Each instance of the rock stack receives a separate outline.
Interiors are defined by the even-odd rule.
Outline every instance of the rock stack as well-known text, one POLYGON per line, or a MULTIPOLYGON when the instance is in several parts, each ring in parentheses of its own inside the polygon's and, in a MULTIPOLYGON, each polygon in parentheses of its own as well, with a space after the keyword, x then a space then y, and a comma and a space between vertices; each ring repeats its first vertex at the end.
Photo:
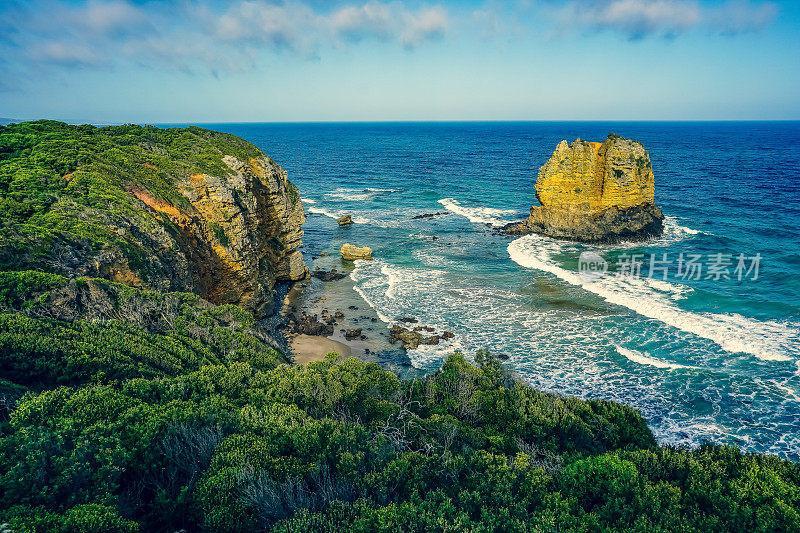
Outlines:
POLYGON ((663 215, 660 208, 654 203, 654 177, 649 155, 640 142, 612 134, 603 142, 589 142, 578 139, 570 144, 562 140, 549 160, 540 168, 536 185, 536 196, 541 205, 532 207, 528 218, 523 222, 506 226, 506 231, 515 234, 537 233, 556 238, 586 242, 616 242, 622 240, 641 240, 660 234, 663 229, 663 215))

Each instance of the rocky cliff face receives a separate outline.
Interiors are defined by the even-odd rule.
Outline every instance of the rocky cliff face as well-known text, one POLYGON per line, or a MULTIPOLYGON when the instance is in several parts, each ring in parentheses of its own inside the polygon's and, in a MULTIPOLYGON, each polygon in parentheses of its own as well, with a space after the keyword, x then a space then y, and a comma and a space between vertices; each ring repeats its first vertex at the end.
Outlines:
POLYGON ((640 239, 659 234, 663 228, 663 215, 654 202, 654 177, 648 153, 640 143, 611 134, 603 143, 578 140, 568 145, 565 139, 561 141, 550 159, 540 168, 536 185, 536 195, 541 205, 532 207, 529 217, 523 223, 508 225, 507 231, 518 234, 538 233, 557 238, 589 242, 611 242, 623 239, 640 239))
POLYGON ((0 130, 3 140, 16 150, 0 158, 1 189, 0 193, 0 270, 44 270, 72 278, 80 276, 98 277, 148 290, 194 292, 215 304, 234 303, 251 309, 258 318, 272 313, 273 287, 277 281, 302 279, 309 273, 299 250, 305 214, 297 189, 289 182, 285 171, 253 145, 233 136, 198 128, 168 129, 134 126, 97 128, 42 121, 0 130))
POLYGON ((138 191, 132 192, 145 206, 170 218, 179 229, 180 237, 175 240, 187 258, 194 282, 204 297, 213 303, 236 303, 253 310, 258 317, 272 313, 272 289, 276 281, 295 281, 307 277, 308 270, 298 249, 303 234, 304 210, 297 191, 287 178, 287 172, 265 155, 243 161, 226 154, 222 159, 231 171, 222 176, 197 173, 186 176, 177 183, 178 189, 188 200, 191 208, 181 209, 155 201, 138 191))

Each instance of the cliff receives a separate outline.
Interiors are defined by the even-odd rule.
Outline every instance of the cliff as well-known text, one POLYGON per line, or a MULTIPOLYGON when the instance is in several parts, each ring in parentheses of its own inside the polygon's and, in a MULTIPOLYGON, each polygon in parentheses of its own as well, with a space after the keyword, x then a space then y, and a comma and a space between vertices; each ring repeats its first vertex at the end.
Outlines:
POLYGON ((308 273, 300 252, 304 211, 296 188, 288 181, 286 172, 256 147, 236 137, 199 128, 111 127, 73 126, 50 121, 16 124, 0 130, 0 270, 40 269, 68 277, 87 276, 103 278, 142 289, 193 292, 215 304, 235 303, 252 310, 257 317, 270 315, 275 281, 303 279, 308 273))
POLYGON ((662 233, 664 216, 654 202, 654 177, 648 153, 639 142, 611 134, 603 143, 578 140, 568 145, 564 139, 558 145, 550 159, 540 168, 536 185, 536 196, 541 205, 532 207, 529 217, 522 223, 508 226, 507 231, 518 234, 538 233, 557 238, 589 242, 614 242, 622 239, 631 240, 642 239, 662 233))

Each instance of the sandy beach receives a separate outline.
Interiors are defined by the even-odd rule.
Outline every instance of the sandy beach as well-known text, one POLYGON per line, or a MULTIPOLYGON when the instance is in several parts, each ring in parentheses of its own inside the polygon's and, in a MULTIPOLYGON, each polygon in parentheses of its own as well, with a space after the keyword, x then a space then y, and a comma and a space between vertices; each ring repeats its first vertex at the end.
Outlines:
POLYGON ((292 351, 295 364, 304 365, 316 361, 321 361, 327 353, 336 352, 346 358, 352 355, 352 349, 343 343, 330 339, 324 337, 301 334, 294 337, 291 342, 292 351))

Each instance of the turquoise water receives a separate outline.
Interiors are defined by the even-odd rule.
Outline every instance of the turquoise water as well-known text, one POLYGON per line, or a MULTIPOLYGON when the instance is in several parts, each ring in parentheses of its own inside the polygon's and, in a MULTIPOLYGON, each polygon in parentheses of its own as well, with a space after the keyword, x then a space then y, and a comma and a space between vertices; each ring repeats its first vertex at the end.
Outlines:
POLYGON ((336 253, 343 242, 373 247, 375 261, 358 263, 351 275, 360 294, 388 325, 409 314, 425 324, 457 334, 453 342, 408 353, 415 368, 433 371, 454 348, 472 355, 479 347, 510 356, 509 363, 525 381, 540 389, 622 402, 641 409, 661 443, 696 445, 703 441, 735 444, 751 450, 800 459, 800 149, 800 122, 783 123, 485 123, 381 124, 223 124, 209 126, 247 138, 280 163, 300 190, 307 211, 305 254, 336 253), (650 152, 656 179, 656 200, 668 218, 664 235, 648 243, 588 246, 535 236, 514 238, 498 234, 495 227, 524 217, 535 202, 535 175, 561 139, 603 140, 612 131, 641 141, 650 152), (651 252, 675 261, 679 255, 699 254, 706 269, 710 253, 730 255, 729 279, 681 279, 674 262, 666 280, 646 278, 651 252), (639 280, 608 275, 592 283, 577 274, 579 253, 594 250, 613 266, 631 253, 642 253, 645 263, 639 280), (738 279, 735 270, 739 253, 748 259, 760 254, 758 279, 738 279), (339 229, 333 217, 352 212, 356 225, 339 229), (444 212, 432 219, 412 220, 416 214, 444 212))

